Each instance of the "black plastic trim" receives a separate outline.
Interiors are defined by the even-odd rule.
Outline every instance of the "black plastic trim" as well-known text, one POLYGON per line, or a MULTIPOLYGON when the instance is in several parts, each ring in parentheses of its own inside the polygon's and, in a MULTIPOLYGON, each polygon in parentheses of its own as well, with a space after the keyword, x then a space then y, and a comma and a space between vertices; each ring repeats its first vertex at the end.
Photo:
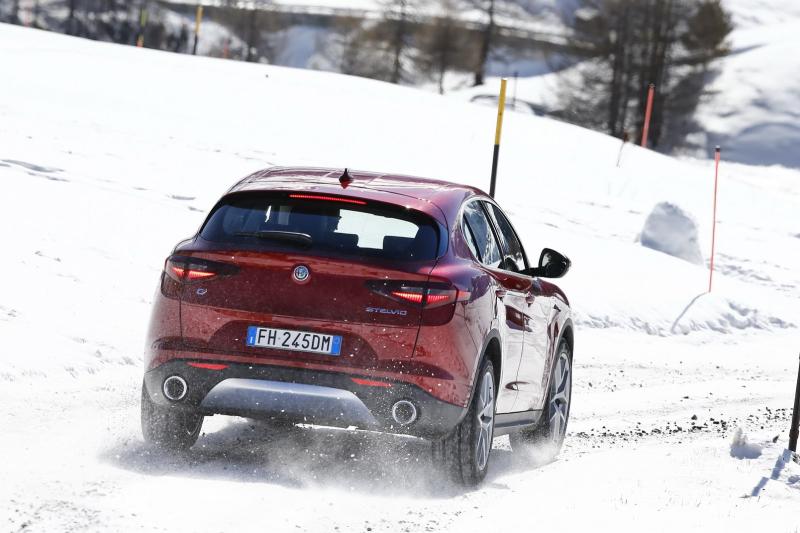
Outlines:
POLYGON ((159 405, 199 412, 206 415, 225 414, 272 420, 276 419, 325 425, 340 426, 342 421, 315 418, 312 412, 300 419, 285 416, 279 410, 274 412, 250 412, 227 409, 225 413, 205 412, 200 406, 203 400, 216 385, 229 378, 255 379, 322 386, 349 391, 356 395, 370 411, 377 422, 378 426, 361 428, 408 435, 431 439, 440 438, 450 433, 466 413, 466 408, 448 403, 435 398, 417 386, 398 381, 386 381, 391 387, 360 385, 354 382, 352 378, 376 379, 365 376, 284 367, 222 363, 228 365, 225 370, 211 370, 192 367, 187 363, 192 360, 172 360, 144 374, 145 387, 153 402, 159 405), (392 404, 403 399, 412 400, 420 414, 415 422, 407 426, 399 426, 391 417, 392 404), (164 397, 161 388, 164 379, 173 375, 181 376, 188 383, 188 392, 181 402, 171 402, 164 397))

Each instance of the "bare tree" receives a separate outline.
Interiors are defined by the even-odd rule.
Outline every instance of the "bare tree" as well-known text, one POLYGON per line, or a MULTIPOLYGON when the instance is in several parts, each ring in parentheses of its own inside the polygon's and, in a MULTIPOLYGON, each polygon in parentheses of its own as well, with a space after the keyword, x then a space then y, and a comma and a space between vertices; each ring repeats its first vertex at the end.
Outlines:
POLYGON ((391 55, 392 63, 389 79, 390 83, 400 83, 404 78, 404 73, 409 49, 412 43, 413 26, 417 7, 417 0, 383 0, 384 9, 382 22, 376 29, 378 40, 384 40, 384 45, 391 55))
POLYGON ((470 71, 476 51, 468 30, 455 19, 457 14, 455 0, 438 0, 439 14, 431 23, 422 26, 417 36, 417 43, 418 53, 415 59, 416 64, 420 71, 429 77, 437 81, 440 94, 444 94, 444 79, 447 72, 454 69, 465 71, 470 71))
POLYGON ((257 57, 258 31, 258 11, 254 8, 246 12, 245 18, 247 26, 246 33, 246 52, 245 61, 250 62, 254 61, 257 57))
POLYGON ((496 28, 495 17, 496 12, 495 10, 496 4, 495 0, 473 0, 474 5, 485 14, 486 22, 481 32, 479 54, 475 65, 474 82, 475 86, 483 85, 485 78, 485 72, 487 63, 491 53, 496 28))
POLYGON ((76 0, 69 0, 68 7, 67 29, 67 33, 73 35, 77 33, 75 13, 76 9, 76 0))

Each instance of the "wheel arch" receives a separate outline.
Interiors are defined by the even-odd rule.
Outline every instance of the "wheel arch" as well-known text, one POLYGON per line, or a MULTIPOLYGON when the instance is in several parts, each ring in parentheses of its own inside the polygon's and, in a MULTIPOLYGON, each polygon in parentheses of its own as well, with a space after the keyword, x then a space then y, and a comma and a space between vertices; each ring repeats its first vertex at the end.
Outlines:
POLYGON ((487 337, 484 342, 475 372, 474 373, 472 391, 473 395, 476 388, 477 375, 484 360, 489 359, 492 363, 494 369, 496 389, 495 394, 499 390, 502 374, 502 347, 499 332, 493 330, 487 337))
POLYGON ((567 342, 570 348, 571 353, 574 357, 575 344, 574 335, 574 327, 573 323, 571 319, 567 319, 562 327, 558 341, 555 346, 555 349, 557 349, 561 342, 563 340, 567 342))
POLYGON ((559 331, 556 340, 550 350, 547 366, 547 378, 545 390, 549 389, 551 383, 553 366, 555 365, 558 349, 562 341, 566 341, 570 348, 570 352, 571 362, 574 361, 574 325, 571 318, 567 318, 564 322, 559 331))

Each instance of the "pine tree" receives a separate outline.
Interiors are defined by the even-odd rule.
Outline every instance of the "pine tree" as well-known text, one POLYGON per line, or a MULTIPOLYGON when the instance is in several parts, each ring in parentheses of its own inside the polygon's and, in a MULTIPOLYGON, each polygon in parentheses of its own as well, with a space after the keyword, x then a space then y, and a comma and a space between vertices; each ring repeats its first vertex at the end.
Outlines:
POLYGON ((641 137, 649 84, 654 84, 657 91, 650 128, 650 144, 657 148, 667 138, 667 146, 676 143, 684 133, 701 95, 709 61, 726 52, 725 40, 731 29, 730 19, 718 0, 581 0, 580 6, 569 20, 574 32, 573 47, 587 55, 587 59, 566 77, 561 92, 568 118, 576 123, 603 130, 620 138, 627 129, 637 131, 636 139, 641 137))

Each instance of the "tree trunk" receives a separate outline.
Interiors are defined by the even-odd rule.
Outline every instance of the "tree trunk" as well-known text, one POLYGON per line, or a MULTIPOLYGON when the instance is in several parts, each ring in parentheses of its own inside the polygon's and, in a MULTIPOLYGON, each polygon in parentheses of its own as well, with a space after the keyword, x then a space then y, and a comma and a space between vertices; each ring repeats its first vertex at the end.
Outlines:
POLYGON ((490 0, 489 6, 487 12, 489 20, 482 34, 482 40, 478 62, 475 73, 474 82, 474 86, 484 85, 486 64, 490 54, 495 23, 494 15, 495 13, 495 0, 490 0))
POLYGON ((253 9, 250 15, 247 45, 246 62, 253 62, 256 58, 256 54, 254 54, 254 49, 256 46, 255 39, 256 41, 257 17, 257 10, 253 9))
POLYGON ((390 82, 397 84, 401 81, 402 73, 402 55, 405 47, 406 19, 407 15, 406 10, 406 0, 400 0, 400 10, 399 19, 396 23, 393 45, 394 58, 391 78, 390 82))
POLYGON ((629 41, 629 27, 628 8, 626 7, 619 18, 616 30, 616 40, 612 46, 613 53, 612 74, 610 88, 608 123, 607 127, 610 135, 619 137, 623 135, 625 115, 624 110, 628 105, 625 85, 629 82, 626 73, 627 68, 626 56, 631 45, 629 41))
POLYGON ((75 35, 76 31, 75 24, 75 16, 76 0, 69 0, 69 7, 67 27, 67 33, 71 35, 75 35))
MULTIPOLYGON (((667 75, 669 63, 669 51, 672 45, 674 27, 675 23, 673 19, 673 0, 663 0, 659 2, 661 8, 657 16, 660 22, 656 35, 656 45, 652 62, 652 76, 654 83, 663 88, 667 87, 667 75)), ((665 106, 669 93, 662 90, 661 97, 654 102, 651 129, 651 139, 653 147, 658 147, 663 130, 665 106)))

